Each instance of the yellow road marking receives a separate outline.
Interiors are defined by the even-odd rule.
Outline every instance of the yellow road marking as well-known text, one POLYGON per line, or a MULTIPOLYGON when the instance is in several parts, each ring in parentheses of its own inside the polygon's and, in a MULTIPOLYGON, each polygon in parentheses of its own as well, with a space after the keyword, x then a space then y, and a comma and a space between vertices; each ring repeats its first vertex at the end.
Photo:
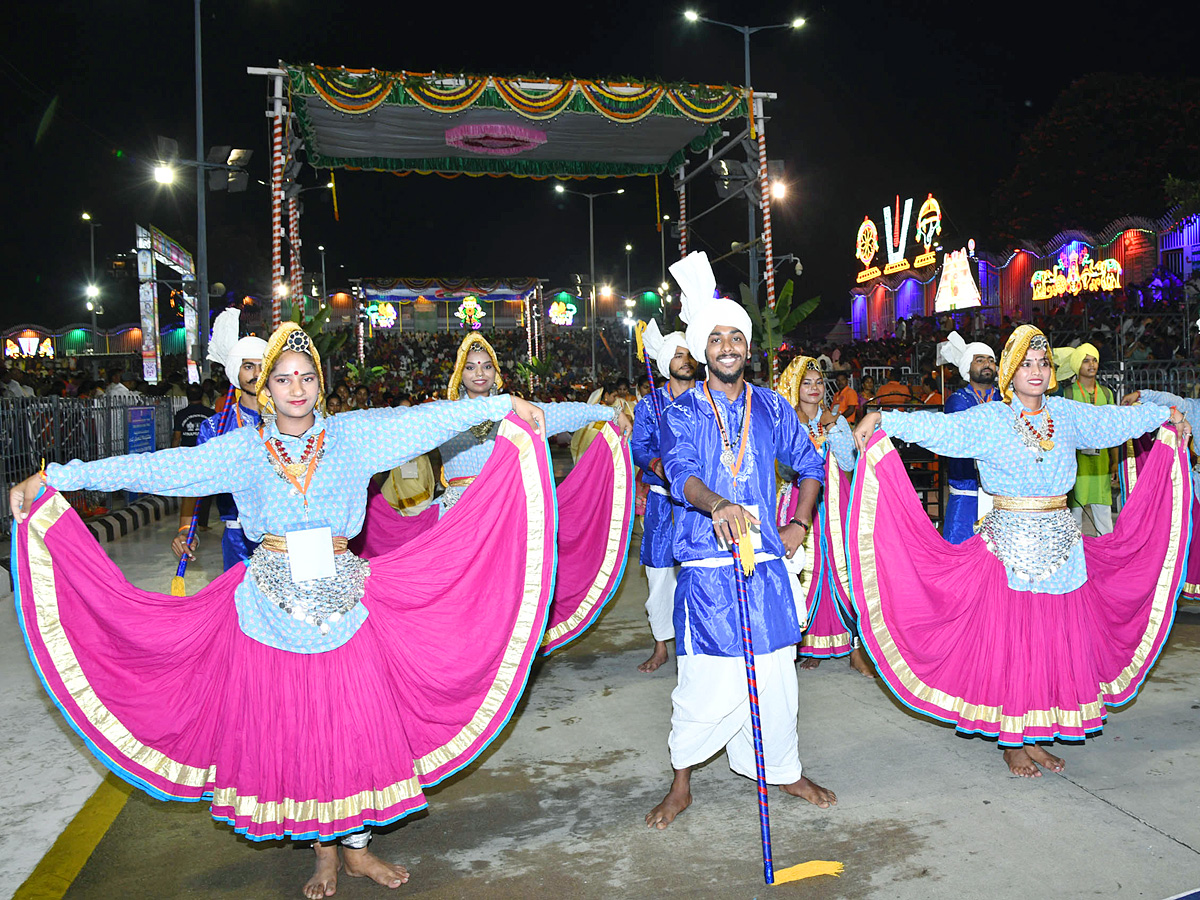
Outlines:
POLYGON ((97 789, 67 826, 27 879, 16 891, 13 900, 61 900, 125 804, 134 788, 110 772, 97 789))

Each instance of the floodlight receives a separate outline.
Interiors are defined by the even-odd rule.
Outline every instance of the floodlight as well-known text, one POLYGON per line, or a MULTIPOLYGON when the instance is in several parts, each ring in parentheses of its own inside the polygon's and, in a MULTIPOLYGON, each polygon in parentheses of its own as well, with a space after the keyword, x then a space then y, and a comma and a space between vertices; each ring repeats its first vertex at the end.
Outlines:
POLYGON ((560 184, 556 184, 554 187, 555 192, 560 193, 565 192, 565 187, 560 184))
POLYGON ((806 20, 802 17, 797 17, 792 21, 791 26, 792 28, 797 29, 802 27, 806 24, 806 20))
POLYGON ((155 166, 153 172, 155 181, 160 184, 167 185, 173 184, 175 177, 175 171, 171 166, 160 164, 155 166))
POLYGON ((684 14, 685 19, 690 22, 695 22, 699 20, 699 14, 693 10, 688 9, 684 14))
MULTIPOLYGON (((86 296, 90 298, 96 298, 99 294, 99 288, 95 285, 90 284, 86 287, 85 292, 86 296)), ((91 305, 89 302, 89 309, 91 305)))

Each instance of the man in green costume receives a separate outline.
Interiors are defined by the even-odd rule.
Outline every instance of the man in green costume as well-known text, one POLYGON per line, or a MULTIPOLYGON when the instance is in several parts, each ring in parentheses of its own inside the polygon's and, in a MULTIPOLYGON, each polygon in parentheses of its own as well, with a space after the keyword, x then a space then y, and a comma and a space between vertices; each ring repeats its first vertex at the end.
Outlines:
MULTIPOLYGON (((1074 488, 1068 497, 1068 503, 1081 527, 1086 513, 1098 536, 1112 532, 1112 480, 1116 472, 1118 453, 1115 448, 1092 448, 1077 450, 1078 473, 1074 488)), ((1059 358, 1058 377, 1074 375, 1074 380, 1062 391, 1062 395, 1069 399, 1094 405, 1107 405, 1115 402, 1113 393, 1109 388, 1098 383, 1099 351, 1092 343, 1084 343, 1077 348, 1065 348, 1059 358)))

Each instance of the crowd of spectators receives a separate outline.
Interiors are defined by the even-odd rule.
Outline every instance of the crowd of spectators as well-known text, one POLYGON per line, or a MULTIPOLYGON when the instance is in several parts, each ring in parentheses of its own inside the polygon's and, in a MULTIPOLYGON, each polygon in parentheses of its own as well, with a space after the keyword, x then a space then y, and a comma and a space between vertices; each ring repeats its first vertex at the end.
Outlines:
MULTIPOLYGON (((781 368, 799 353, 817 357, 830 376, 830 396, 847 388, 863 399, 873 397, 887 379, 904 388, 912 402, 933 403, 958 386, 958 371, 936 366, 936 346, 953 329, 1000 352, 1017 323, 1005 318, 997 326, 976 315, 914 317, 898 320, 890 335, 870 340, 830 340, 814 334, 785 344, 779 354, 781 368)), ((363 365, 357 364, 354 334, 327 361, 329 404, 333 411, 420 403, 443 397, 464 332, 377 332, 365 342, 363 365)), ((1148 363, 1189 360, 1183 311, 1168 303, 1146 305, 1135 315, 1127 314, 1116 298, 1099 297, 1086 305, 1073 298, 1034 318, 1056 347, 1089 341, 1099 348, 1102 369, 1112 370, 1121 361, 1148 363)), ((597 377, 592 374, 592 337, 588 331, 554 329, 544 335, 536 394, 544 400, 587 401, 596 391, 633 400, 648 388, 644 367, 633 358, 633 386, 623 377, 629 368, 626 328, 618 325, 600 329, 596 342, 597 377)), ((0 398, 44 396, 89 398, 134 393, 175 398, 185 405, 184 359, 168 357, 164 361, 165 377, 156 385, 147 384, 133 367, 114 367, 95 380, 85 366, 72 368, 63 361, 35 359, 0 367, 0 398)), ((513 390, 527 393, 527 382, 517 365, 528 362, 528 337, 524 329, 480 332, 496 349, 504 379, 513 390)), ((202 382, 202 404, 217 407, 228 386, 218 366, 213 377, 202 382)), ((766 361, 759 352, 751 364, 755 381, 766 382, 766 361)))

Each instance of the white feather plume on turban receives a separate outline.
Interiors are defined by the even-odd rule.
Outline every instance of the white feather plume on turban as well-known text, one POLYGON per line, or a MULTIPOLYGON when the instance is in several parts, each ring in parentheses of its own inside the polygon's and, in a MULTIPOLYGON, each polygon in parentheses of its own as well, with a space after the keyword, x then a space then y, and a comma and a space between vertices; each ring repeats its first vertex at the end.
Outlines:
POLYGON ((261 359, 267 345, 263 339, 251 336, 239 339, 240 309, 228 308, 215 318, 207 354, 209 361, 223 365, 227 378, 237 386, 237 373, 245 359, 261 359))
POLYGON ((705 352, 709 337, 715 328, 722 325, 734 327, 743 333, 748 343, 752 340, 752 323, 748 313, 742 306, 730 299, 712 297, 716 284, 706 252, 696 251, 669 267, 681 290, 681 318, 687 323, 686 340, 691 355, 699 362, 707 362, 705 352))
POLYGON ((969 381, 970 377, 970 368, 975 355, 984 355, 996 359, 994 351, 987 345, 981 342, 966 343, 962 337, 956 332, 951 332, 946 341, 938 344, 937 353, 937 364, 945 363, 957 366, 963 379, 969 381))
POLYGON ((681 331, 675 331, 663 336, 656 321, 652 319, 643 332, 643 345, 647 354, 655 360, 660 374, 663 378, 671 378, 670 363, 678 347, 687 348, 686 334, 681 331))

